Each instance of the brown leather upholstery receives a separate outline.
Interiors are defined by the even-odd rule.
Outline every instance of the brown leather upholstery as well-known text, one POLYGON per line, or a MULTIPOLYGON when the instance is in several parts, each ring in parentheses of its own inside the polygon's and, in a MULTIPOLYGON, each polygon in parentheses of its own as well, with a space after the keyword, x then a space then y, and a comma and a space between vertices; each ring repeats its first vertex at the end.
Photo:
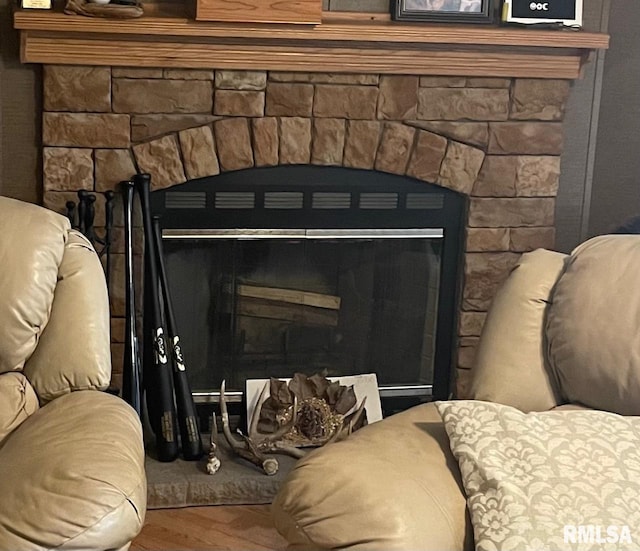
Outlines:
POLYGON ((572 254, 565 273, 559 281, 548 314, 548 324, 545 332, 549 345, 549 359, 558 378, 561 391, 566 401, 582 403, 592 408, 633 416, 640 415, 640 237, 636 235, 607 235, 592 239, 578 247, 572 254))
POLYGON ((0 196, 0 258, 2 266, 0 282, 0 373, 13 370, 21 370, 25 362, 34 351, 42 330, 48 319, 57 282, 58 267, 61 263, 69 224, 68 220, 52 212, 33 205, 6 198, 0 196))
MULTIPOLYGON (((573 401, 614 411, 640 413, 640 285, 640 236, 609 236, 592 239, 568 256, 543 250, 525 254, 495 298, 483 330, 471 386, 474 399, 502 402, 526 411, 571 410, 585 406, 561 403, 573 401)), ((473 548, 471 529, 466 519, 465 499, 459 484, 459 469, 449 450, 447 437, 435 408, 424 404, 360 430, 346 441, 319 449, 298 463, 280 489, 272 509, 277 529, 291 542, 291 549, 423 549, 460 550, 473 548)))
POLYGON ((297 549, 423 550, 473 549, 472 534, 466 510, 466 502, 455 460, 451 453, 446 433, 434 404, 424 404, 363 428, 347 440, 316 451, 298 462, 272 506, 273 514, 277 528, 297 549))
POLYGON ((537 250, 523 256, 494 298, 482 332, 482 337, 478 347, 470 395, 475 399, 494 402, 512 406, 526 412, 535 411, 545 411, 558 405, 558 390, 555 386, 546 361, 544 334, 542 330, 551 292, 564 268, 566 255, 545 250, 537 250))
POLYGON ((0 452, 0 467, 3 473, 2 496, 0 507, 0 549, 111 549, 120 547, 137 535, 144 519, 146 500, 146 480, 144 474, 142 435, 140 426, 130 409, 118 398, 98 391, 77 391, 55 399, 32 415, 4 442, 0 452))
POLYGON ((38 399, 33 388, 21 372, 7 372, 0 375, 0 443, 9 434, 19 426, 32 414, 37 410, 39 406, 38 399))
POLYGON ((70 231, 64 249, 64 255, 58 270, 58 280, 55 290, 53 303, 47 325, 42 331, 37 348, 24 366, 24 371, 43 403, 73 390, 88 389, 104 390, 109 386, 111 369, 109 340, 104 337, 110 333, 109 309, 104 307, 108 302, 107 289, 101 264, 97 261, 94 249, 84 236, 74 231, 70 231), (72 312, 88 312, 90 316, 69 315, 72 312), (64 371, 58 368, 64 364, 64 371))
POLYGON ((22 550, 63 549, 102 550, 125 549, 142 527, 146 506, 146 484, 141 424, 135 412, 121 399, 99 391, 108 385, 111 371, 108 300, 103 271, 95 251, 83 237, 70 230, 67 219, 43 208, 0 197, 0 310, 0 549, 22 550))

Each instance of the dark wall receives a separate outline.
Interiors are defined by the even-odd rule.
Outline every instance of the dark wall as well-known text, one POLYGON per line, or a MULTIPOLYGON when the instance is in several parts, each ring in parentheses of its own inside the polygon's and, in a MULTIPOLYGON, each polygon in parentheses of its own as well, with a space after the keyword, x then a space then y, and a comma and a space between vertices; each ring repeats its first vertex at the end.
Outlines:
MULTIPOLYGON (((605 51, 593 53, 591 61, 583 67, 583 78, 573 81, 564 121, 565 137, 565 147, 562 159, 560 185, 556 205, 556 249, 567 252, 584 240, 589 212, 588 207, 590 199, 600 104, 600 94, 605 56, 605 51)), ((583 24, 586 30, 597 32, 607 32, 610 0, 584 0, 583 24)))
POLYGON ((609 28, 611 35, 611 46, 605 57, 600 117, 598 130, 588 232, 589 236, 606 232, 630 216, 640 214, 640 2, 636 0, 614 0, 610 15, 609 28))
POLYGON ((41 167, 39 148, 40 144, 40 69, 32 66, 22 65, 19 60, 19 37, 17 31, 12 30, 12 3, 8 0, 0 0, 0 194, 32 202, 39 202, 41 181, 40 175, 41 167))

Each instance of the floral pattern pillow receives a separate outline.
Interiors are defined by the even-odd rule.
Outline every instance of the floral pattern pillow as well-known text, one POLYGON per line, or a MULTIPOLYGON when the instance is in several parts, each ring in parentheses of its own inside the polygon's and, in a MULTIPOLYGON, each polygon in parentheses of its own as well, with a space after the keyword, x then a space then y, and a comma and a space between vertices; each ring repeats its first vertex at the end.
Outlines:
POLYGON ((625 417, 606 412, 586 410, 556 411, 525 414, 512 407, 480 401, 451 401, 436 403, 449 437, 451 449, 460 467, 478 551, 536 550, 623 551, 640 549, 640 417, 625 417))

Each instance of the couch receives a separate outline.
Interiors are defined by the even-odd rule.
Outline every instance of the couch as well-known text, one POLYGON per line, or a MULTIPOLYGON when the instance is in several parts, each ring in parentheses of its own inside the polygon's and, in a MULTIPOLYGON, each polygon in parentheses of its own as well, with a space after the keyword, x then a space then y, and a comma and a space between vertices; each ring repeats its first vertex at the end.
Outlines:
MULTIPOLYGON (((569 255, 543 250, 524 254, 498 292, 484 324, 471 376, 470 399, 515 407, 520 412, 560 411, 565 419, 577 409, 604 410, 625 416, 640 415, 640 237, 631 235, 600 236, 581 245, 569 255)), ((436 405, 428 402, 361 429, 345 441, 320 448, 299 461, 282 486, 271 507, 277 530, 288 540, 292 549, 473 550, 474 536, 457 458, 452 453, 448 435, 436 405)))
POLYGON ((142 432, 140 422, 134 410, 119 398, 102 391, 108 387, 111 375, 109 301, 102 266, 94 249, 82 235, 71 229, 67 219, 41 207, 0 196, 0 549, 11 551, 53 549, 109 550, 126 549, 142 528, 146 506, 146 486, 142 432))

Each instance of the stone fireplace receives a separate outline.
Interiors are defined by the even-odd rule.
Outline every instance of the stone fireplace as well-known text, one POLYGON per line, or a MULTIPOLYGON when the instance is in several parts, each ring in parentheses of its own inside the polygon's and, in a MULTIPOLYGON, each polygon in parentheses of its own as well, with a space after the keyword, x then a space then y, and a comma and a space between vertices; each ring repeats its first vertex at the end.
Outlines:
MULTIPOLYGON (((110 190, 137 171, 150 172, 155 189, 164 189, 191 180, 252 168, 304 165, 365 170, 404 176, 455 191, 467 198, 468 210, 464 214, 463 256, 457 308, 457 336, 451 359, 458 396, 464 396, 478 338, 492 297, 521 253, 540 247, 553 247, 555 198, 558 187, 563 140, 562 119, 571 81, 555 79, 328 73, 44 65, 43 155, 45 205, 62 213, 79 188, 99 192, 110 190)), ((122 230, 116 229, 111 292, 114 388, 120 387, 124 318, 122 230)), ((98 209, 95 226, 104 225, 104 214, 98 209)), ((121 226, 121 213, 116 209, 116 225, 121 226)))

